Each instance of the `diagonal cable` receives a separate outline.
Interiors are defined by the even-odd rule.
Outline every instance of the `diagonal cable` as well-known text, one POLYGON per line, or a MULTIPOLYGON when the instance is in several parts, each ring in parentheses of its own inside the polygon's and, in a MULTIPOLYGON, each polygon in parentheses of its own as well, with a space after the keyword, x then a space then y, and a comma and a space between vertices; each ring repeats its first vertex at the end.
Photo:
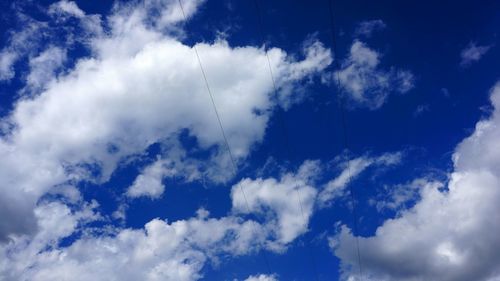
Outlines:
MULTIPOLYGON (((273 86, 275 98, 279 101, 279 94, 278 89, 272 67, 271 61, 269 55, 265 46, 264 34, 264 26, 263 22, 261 9, 259 4, 259 0, 254 0, 255 5, 257 13, 258 23, 262 42, 264 42, 264 50, 267 61, 268 68, 270 76, 273 86)), ((291 152, 288 133, 286 127, 285 120, 281 114, 277 114, 278 118, 282 125, 285 142, 285 147, 290 159, 291 152)), ((312 248, 307 247, 309 256, 311 263, 315 276, 316 281, 319 281, 318 267, 316 261, 312 248)), ((302 218, 307 225, 307 220, 304 214, 302 198, 299 189, 295 189, 299 204, 302 218)))
MULTIPOLYGON (((333 7, 333 0, 329 0, 329 10, 331 30, 333 50, 334 52, 334 66, 335 70, 333 75, 335 75, 335 81, 337 85, 338 92, 337 93, 341 115, 342 128, 343 132, 343 141, 344 149, 348 150, 349 148, 347 136, 347 126, 345 109, 344 100, 344 95, 343 88, 341 84, 339 71, 340 67, 338 56, 337 47, 337 43, 333 7)), ((351 184, 349 184, 352 178, 351 171, 351 161, 349 157, 347 163, 348 183, 350 196, 352 206, 353 224, 353 229, 354 233, 358 232, 358 218, 356 204, 356 196, 353 188, 351 184)), ((362 280, 363 274, 360 246, 359 243, 359 237, 355 234, 356 252, 358 263, 359 276, 362 280)))
MULTIPOLYGON (((235 158, 232 152, 224 129, 213 95, 208 82, 207 76, 200 58, 197 48, 195 43, 193 46, 196 56, 207 91, 209 95, 214 112, 216 116, 223 139, 227 150, 229 154, 233 169, 233 173, 236 177, 238 169, 235 158)), ((251 209, 248 202, 246 194, 240 182, 236 182, 242 194, 247 208, 247 212, 251 215, 251 209)), ((264 258, 265 264, 269 273, 273 273, 272 272, 269 261, 267 255, 265 251, 263 251, 264 258)), ((185 13, 184 8, 182 4, 182 0, 178 0, 179 6, 181 10, 184 20, 187 21, 187 17, 185 13)), ((251 219, 253 231, 256 233, 254 234, 259 234, 255 226, 256 222, 251 219)))

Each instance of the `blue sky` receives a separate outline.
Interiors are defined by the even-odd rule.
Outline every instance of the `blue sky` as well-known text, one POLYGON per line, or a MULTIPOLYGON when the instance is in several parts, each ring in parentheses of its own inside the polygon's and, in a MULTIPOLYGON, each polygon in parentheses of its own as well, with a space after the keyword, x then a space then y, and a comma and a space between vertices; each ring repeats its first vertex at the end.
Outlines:
POLYGON ((500 280, 500 216, 500 158, 499 5, 498 1, 413 1, 240 1, 180 0, 155 0, 126 2, 121 1, 2 1, 0 21, 0 183, 0 280, 232 280, 251 281, 310 280, 500 280), (336 27, 332 31, 330 6, 336 27))

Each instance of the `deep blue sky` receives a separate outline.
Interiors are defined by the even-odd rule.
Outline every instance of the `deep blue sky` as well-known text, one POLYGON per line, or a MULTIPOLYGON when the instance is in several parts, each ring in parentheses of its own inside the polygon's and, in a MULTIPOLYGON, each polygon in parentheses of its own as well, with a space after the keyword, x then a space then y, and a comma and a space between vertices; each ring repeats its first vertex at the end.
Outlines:
MULTIPOLYGON (((393 67, 405 69, 414 74, 414 88, 403 94, 391 93, 383 106, 375 110, 357 107, 348 100, 345 105, 345 132, 341 122, 341 111, 338 99, 338 89, 334 83, 322 84, 317 79, 308 89, 306 100, 288 110, 276 109, 267 129, 262 143, 255 146, 236 177, 224 184, 185 183, 175 179, 165 179, 166 191, 160 199, 140 198, 130 203, 123 227, 140 228, 151 219, 160 218, 172 221, 191 218, 200 207, 208 209, 213 217, 222 217, 231 211, 230 187, 244 177, 279 176, 279 166, 295 171, 305 159, 318 159, 327 163, 339 155, 360 156, 402 151, 404 155, 401 164, 382 171, 368 170, 353 181, 357 204, 358 235, 369 236, 388 218, 395 216, 393 212, 378 212, 368 201, 382 195, 384 186, 407 182, 429 173, 442 180, 452 168, 451 154, 458 143, 473 132, 476 122, 490 114, 488 92, 500 75, 500 51, 499 47, 500 1, 348 1, 334 0, 334 9, 338 52, 337 56, 341 61, 346 58, 355 37, 354 32, 360 21, 382 20, 387 26, 362 42, 381 54, 380 67, 386 69, 393 67), (462 68, 460 53, 470 42, 492 47, 480 60, 462 68), (268 160, 274 163, 263 172, 259 173, 268 160), (419 106, 425 109, 420 113, 416 113, 419 106), (345 133, 348 151, 343 140, 345 133)), ((217 37, 217 31, 224 31, 230 46, 262 46, 265 39, 267 46, 280 48, 299 58, 302 45, 306 38, 313 35, 328 48, 332 47, 331 28, 327 1, 261 1, 264 38, 260 34, 257 11, 253 1, 212 1, 208 0, 185 26, 186 36, 182 41, 190 45, 199 41, 212 42, 217 37)), ((347 197, 327 208, 318 210, 311 219, 308 232, 295 240, 283 254, 277 254, 268 252, 234 258, 222 257, 219 265, 206 264, 203 280, 224 280, 243 279, 258 272, 267 273, 264 259, 268 259, 272 270, 283 280, 314 280, 315 273, 310 258, 311 252, 321 280, 339 280, 339 259, 332 254, 326 237, 333 234, 338 221, 352 227, 353 217, 349 206, 351 197, 347 197)), ((121 165, 113 174, 109 182, 98 184, 88 182, 78 183, 85 200, 95 199, 100 203, 99 211, 106 215, 113 213, 121 202, 121 194, 131 185, 141 168, 152 161, 160 149, 156 144, 147 149, 147 156, 129 165, 121 165)), ((23 75, 18 75, 12 81, 0 82, 0 112, 3 117, 8 115, 23 83, 23 75)), ((13 4, 5 1, 0 4, 0 44, 7 45, 11 31, 23 28, 11 12, 13 4)), ((76 1, 79 7, 88 14, 108 14, 112 6, 112 1, 76 1)), ((17 4, 28 16, 44 21, 43 12, 53 1, 39 1, 31 4, 17 4)), ((75 60, 90 55, 82 46, 76 46, 68 52, 68 70, 75 60)), ((21 72, 27 69, 27 60, 21 60, 14 67, 21 72)), ((322 177, 331 178, 339 172, 331 167, 322 177)), ((188 147, 193 140, 186 134, 182 140, 188 147)), ((77 234, 65 242, 70 244, 77 234)), ((333 63, 325 73, 333 70, 333 63)))

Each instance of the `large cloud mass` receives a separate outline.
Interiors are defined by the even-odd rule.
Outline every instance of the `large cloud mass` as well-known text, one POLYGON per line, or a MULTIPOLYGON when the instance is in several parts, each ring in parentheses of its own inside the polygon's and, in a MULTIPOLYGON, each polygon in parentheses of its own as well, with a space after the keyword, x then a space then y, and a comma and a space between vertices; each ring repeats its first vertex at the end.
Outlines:
MULTIPOLYGON (((0 192, 7 195, 0 198, 0 240, 5 240, 10 234, 31 232, 34 228, 32 210, 39 198, 54 186, 84 180, 105 183, 122 160, 145 151, 151 144, 160 143, 170 147, 180 133, 187 130, 191 136, 196 138, 198 148, 210 152, 208 161, 196 163, 213 181, 226 181, 230 176, 229 161, 214 112, 192 47, 181 42, 175 35, 181 33, 182 18, 177 1, 146 1, 146 5, 116 5, 111 15, 104 20, 109 30, 102 31, 99 20, 84 13, 74 3, 64 1, 53 5, 49 11, 61 23, 70 16, 79 20, 87 32, 85 41, 92 52, 92 56, 78 60, 73 69, 52 79, 44 86, 42 91, 21 99, 16 103, 10 115, 2 121, 3 134, 0 143, 0 192)), ((273 87, 268 73, 265 49, 250 46, 232 47, 222 39, 211 43, 196 43, 232 151, 238 161, 246 157, 254 144, 262 140, 267 124, 277 100, 272 97, 273 87)), ((330 52, 317 41, 313 41, 304 47, 305 58, 301 61, 290 58, 284 51, 275 48, 268 51, 278 86, 284 89, 322 70, 331 62, 330 52)), ((41 69, 34 64, 33 71, 28 77, 30 85, 38 89, 41 73, 47 76, 51 72, 41 69)), ((34 61, 62 62, 61 52, 46 51, 34 61)), ((184 1, 187 18, 192 17, 201 1, 184 1)), ((281 100, 293 99, 293 91, 280 91, 281 100)), ((183 150, 182 146, 174 146, 178 150, 183 150)))
MULTIPOLYGON (((474 133, 458 145, 453 156, 454 169, 444 189, 442 183, 429 181, 421 190, 421 200, 412 208, 402 213, 400 217, 388 220, 378 228, 373 237, 359 237, 359 244, 365 277, 372 280, 500 280, 500 206, 498 202, 500 195, 500 83, 491 90, 491 101, 495 109, 490 118, 477 123, 474 133)), ((356 278, 357 274, 351 274, 351 269, 357 269, 358 265, 357 259, 352 249, 355 245, 355 238, 345 226, 338 235, 330 240, 335 252, 342 260, 347 277, 356 278)))
MULTIPOLYGON (((279 182, 273 178, 244 179, 233 188, 231 195, 233 213, 219 218, 211 218, 209 212, 201 208, 193 218, 170 222, 159 219, 150 220, 142 229, 122 228, 110 225, 106 228, 92 229, 91 223, 101 222, 105 219, 95 211, 98 203, 81 204, 81 194, 65 194, 67 204, 61 202, 42 201, 35 209, 35 216, 40 230, 32 237, 16 235, 10 243, 0 245, 0 279, 5 280, 30 280, 43 281, 48 280, 159 280, 186 281, 197 280, 203 277, 202 270, 207 263, 217 263, 220 258, 226 256, 234 257, 254 253, 260 250, 270 250, 274 252, 282 252, 300 235, 306 231, 313 208, 316 192, 313 178, 319 174, 319 161, 305 161, 296 173, 285 173, 279 182), (267 213, 260 221, 243 218, 249 212, 256 214, 267 213), (247 191, 249 206, 245 206, 239 185, 247 191), (69 246, 61 246, 61 242, 68 238, 75 239, 69 246), (289 200, 292 196, 301 201, 301 206, 294 200, 289 200)), ((248 280, 277 280, 273 275, 250 276, 248 280)))
POLYGON ((78 224, 95 219, 91 207, 72 213, 68 207, 60 203, 42 204, 35 210, 41 229, 33 239, 23 238, 16 238, 16 242, 1 246, 0 276, 2 280, 156 280, 165 280, 180 281, 197 280, 201 277, 200 270, 211 255, 226 253, 237 255, 249 253, 259 246, 264 236, 255 234, 263 233, 257 223, 252 227, 253 221, 246 221, 233 217, 226 217, 219 219, 208 218, 206 211, 200 209, 198 216, 187 220, 181 220, 171 223, 157 219, 148 222, 143 229, 113 229, 112 233, 97 235, 87 234, 67 247, 57 247, 61 240, 76 231, 78 224))
MULTIPOLYGON (((251 46, 232 47, 224 39, 188 45, 181 41, 186 35, 182 25, 184 19, 193 17, 202 1, 195 0, 183 1, 185 18, 176 0, 115 4, 110 15, 104 17, 88 15, 73 2, 63 1, 53 4, 46 15, 62 26, 71 22, 79 26, 79 33, 71 34, 71 28, 62 27, 70 36, 57 45, 33 47, 42 39, 28 44, 29 33, 19 32, 1 54, 0 79, 11 79, 17 74, 16 61, 27 57, 29 67, 24 79, 25 85, 10 113, 1 120, 0 167, 0 280, 199 280, 203 275, 200 270, 209 262, 218 263, 218 259, 227 255, 235 256, 253 253, 262 249, 281 251, 299 235, 306 231, 315 192, 314 188, 304 183, 299 186, 288 180, 281 183, 278 189, 287 192, 300 187, 305 194, 306 217, 298 223, 289 219, 298 213, 293 208, 277 209, 273 200, 260 203, 262 207, 272 209, 271 216, 258 221, 243 218, 235 212, 219 218, 210 218, 207 210, 200 209, 196 216, 171 222, 155 218, 136 230, 108 223, 110 218, 99 213, 97 202, 85 202, 77 187, 83 181, 99 184, 108 181, 117 167, 147 153, 152 144, 159 147, 155 160, 144 167, 141 173, 123 195, 124 200, 144 196, 159 198, 165 190, 162 181, 165 177, 177 176, 188 181, 204 178, 216 183, 225 183, 234 175, 223 137, 194 52, 196 46, 231 150, 237 166, 263 138, 268 122, 276 106, 287 108, 301 99, 292 89, 304 87, 303 79, 308 81, 332 62, 330 51, 316 40, 309 40, 304 44, 302 60, 277 48, 267 49, 251 46), (76 60, 71 68, 65 69, 70 47, 77 41, 89 50, 90 55, 76 60), (278 90, 276 94, 268 70, 268 55, 278 90), (181 137, 195 140, 191 147, 184 147, 181 137), (206 155, 203 159, 192 156, 189 152, 193 149, 206 155)), ((47 23, 35 22, 32 29, 50 33, 47 23)), ((237 195, 233 194, 233 210, 239 210, 237 195)), ((261 275, 254 278, 269 280, 270 276, 261 275)), ((292 178, 303 178, 298 175, 288 174, 292 178)))

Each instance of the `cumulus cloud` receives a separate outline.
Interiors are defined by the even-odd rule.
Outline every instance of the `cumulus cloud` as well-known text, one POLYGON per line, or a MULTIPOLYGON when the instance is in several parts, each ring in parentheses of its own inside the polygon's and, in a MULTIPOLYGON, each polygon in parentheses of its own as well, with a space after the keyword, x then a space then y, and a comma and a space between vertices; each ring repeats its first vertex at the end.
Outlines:
MULTIPOLYGON (((44 201, 37 206, 34 212, 40 230, 31 237, 24 235, 11 235, 12 239, 9 243, 0 245, 0 279, 5 280, 149 280, 198 280, 203 277, 202 269, 210 263, 218 264, 220 257, 247 255, 262 250, 282 252, 299 236, 307 231, 310 218, 313 214, 317 191, 315 186, 322 171, 320 161, 306 161, 294 172, 284 173, 279 179, 271 178, 246 178, 233 186, 231 192, 232 210, 227 216, 212 218, 206 209, 198 209, 196 216, 171 222, 159 219, 153 219, 140 229, 122 228, 110 225, 93 230, 88 224, 105 219, 96 211, 97 203, 84 203, 78 191, 63 193, 68 201, 44 201), (72 237, 72 243, 64 245, 60 242, 67 237, 72 237), (257 220, 247 218, 248 213, 257 214, 257 220), (245 191, 246 199, 241 190, 245 191)), ((259 275, 249 276, 246 280, 278 280, 276 275, 259 275)), ((157 169, 163 160, 159 159, 145 169, 157 169)), ((55 191, 60 193, 71 189, 62 189, 55 191)), ((153 196, 148 191, 140 195, 153 196)), ((388 155, 384 161, 390 161, 388 155)))
MULTIPOLYGON (((144 167, 131 186, 127 188, 126 195, 131 198, 135 198, 143 196, 149 197, 152 199, 157 199, 162 195, 165 189, 163 182, 164 178, 174 178, 181 182, 190 182, 207 178, 211 179, 216 182, 232 176, 232 169, 223 171, 214 168, 217 164, 212 161, 206 161, 192 157, 188 157, 186 150, 182 149, 181 141, 177 139, 170 139, 162 142, 162 154, 158 154, 156 160, 144 167)), ((223 158, 224 162, 230 159, 223 158)), ((224 163, 224 167, 228 163, 224 163)))
POLYGON ((32 92, 43 88, 46 84, 50 83, 54 79, 56 79, 56 71, 60 69, 63 65, 66 60, 66 50, 56 47, 49 47, 37 56, 32 58, 29 60, 30 70, 29 74, 26 79, 26 85, 32 92))
MULTIPOLYGON (((185 44, 172 34, 164 31, 166 24, 178 25, 181 21, 173 1, 148 1, 146 5, 115 5, 112 14, 105 18, 108 32, 95 32, 87 41, 93 55, 76 61, 75 67, 51 82, 36 96, 19 100, 9 116, 2 121, 3 134, 0 143, 0 155, 4 160, 0 165, 0 192, 9 196, 2 196, 0 204, 2 209, 0 240, 5 240, 9 234, 26 233, 33 229, 33 208, 40 197, 54 187, 65 183, 86 180, 98 183, 105 182, 124 159, 144 152, 150 145, 177 138, 186 129, 195 140, 197 149, 208 152, 209 156, 204 165, 207 178, 223 183, 233 175, 227 172, 230 164, 213 110, 194 55, 193 47, 185 44), (227 171, 222 173, 212 171, 227 171)), ((225 41, 196 44, 205 68, 231 149, 238 162, 246 157, 252 148, 262 140, 269 119, 277 103, 272 99, 273 87, 266 70, 267 62, 264 49, 246 46, 232 47, 225 41), (229 60, 232 64, 220 64, 229 60)), ((272 48, 268 52, 280 89, 285 89, 295 83, 300 86, 302 79, 310 79, 331 61, 330 52, 316 41, 305 46, 303 61, 293 58, 280 49, 272 48)), ((63 2, 52 9, 79 18, 83 17, 71 2, 63 2)), ((201 1, 183 1, 190 18, 201 1)), ((148 194, 157 196, 163 188, 156 184, 148 194)), ((293 92, 283 90, 283 95, 293 99, 293 92)), ((38 77, 34 67, 30 77, 38 77)), ((146 180, 136 180, 138 186, 146 180)))
POLYGON ((399 164, 403 153, 397 152, 395 153, 387 153, 377 156, 364 156, 341 162, 338 166, 342 170, 338 176, 333 179, 324 178, 324 164, 317 160, 306 160, 294 173, 286 172, 279 178, 263 178, 259 177, 254 179, 248 178, 243 179, 232 187, 231 193, 232 205, 232 213, 242 215, 250 213, 263 215, 265 219, 263 225, 268 229, 269 233, 274 240, 268 241, 267 246, 270 250, 283 251, 289 243, 293 241, 299 236, 308 231, 308 225, 316 207, 324 208, 330 206, 335 200, 346 196, 345 190, 350 182, 371 166, 379 168, 387 167, 399 164))
POLYGON ((128 189, 126 195, 133 198, 143 196, 147 196, 154 199, 159 197, 163 194, 165 187, 162 182, 163 178, 168 175, 172 175, 171 171, 163 167, 165 161, 157 160, 152 164, 146 167, 133 183, 128 189))
POLYGON ((347 98, 352 101, 354 106, 365 107, 373 110, 381 107, 386 101, 391 92, 400 93, 405 93, 412 89, 414 85, 414 77, 412 73, 406 70, 394 68, 386 70, 380 68, 380 54, 376 51, 370 48, 364 43, 356 39, 351 46, 349 55, 342 64, 340 70, 335 73, 339 78, 342 89, 347 93, 347 98))
MULTIPOLYGON (((140 4, 116 4, 109 16, 88 15, 73 2, 63 1, 53 4, 47 13, 61 26, 77 18, 80 28, 78 32, 63 28, 66 35, 58 45, 36 45, 45 40, 27 40, 31 37, 55 38, 47 23, 35 22, 13 36, 0 54, 0 75, 11 80, 16 74, 13 66, 19 59, 27 56, 30 68, 24 83, 37 94, 21 98, 14 104, 11 114, 1 121, 0 158, 0 242, 0 280, 197 280, 203 277, 201 271, 208 262, 217 262, 219 255, 243 255, 262 250, 282 251, 299 236, 307 231, 317 198, 316 179, 321 170, 319 161, 307 161, 295 172, 284 173, 279 179, 271 178, 243 179, 231 190, 232 210, 228 216, 213 218, 202 208, 195 217, 171 222, 155 218, 139 229, 121 228, 112 225, 96 211, 96 202, 85 203, 75 186, 83 180, 99 184, 107 181, 119 165, 146 152, 154 143, 162 147, 156 159, 145 167, 124 194, 130 198, 145 196, 155 199, 164 194, 164 177, 180 176, 188 181, 203 177, 217 183, 226 183, 233 175, 223 139, 201 76, 192 45, 183 43, 183 17, 176 0, 150 0, 140 4), (65 61, 68 46, 75 42, 83 43, 91 55, 76 60, 73 67, 58 74, 65 61), (194 150, 207 156, 201 161, 191 156, 179 140, 184 133, 194 140, 194 150), (105 226, 94 230, 91 223, 102 222, 105 226), (246 218, 249 213, 259 214, 256 221, 246 218), (246 199, 240 189, 246 190, 246 199)), ((230 145, 238 166, 262 140, 275 106, 287 108, 302 100, 308 83, 332 62, 330 51, 313 37, 304 42, 301 57, 277 48, 267 50, 278 88, 277 98, 267 68, 266 49, 252 46, 231 46, 224 40, 196 44, 230 145)), ((396 86, 402 93, 413 86, 410 72, 378 69, 379 55, 356 40, 340 75, 342 83, 361 84, 362 93, 396 86), (361 70, 360 77, 352 73, 361 70)), ((338 178, 326 184, 320 195, 326 203, 349 182, 343 172, 338 178)), ((355 176, 372 164, 389 165, 398 161, 393 154, 358 161, 355 176)), ((194 16, 202 0, 184 0, 183 5, 188 19, 194 16)), ((248 280, 276 280, 275 276, 257 275, 248 280)), ((124 217, 125 203, 115 216, 124 217)))
POLYGON ((401 160, 402 155, 399 151, 395 153, 386 153, 376 157, 364 156, 348 160, 340 165, 343 169, 337 177, 327 182, 318 197, 319 204, 324 207, 330 205, 335 199, 345 195, 345 189, 351 181, 364 171, 371 166, 390 166, 398 164, 401 160))
POLYGON ((302 164, 296 174, 288 173, 282 176, 280 180, 272 178, 243 179, 232 188, 231 193, 233 213, 265 213, 270 219, 269 223, 275 231, 277 236, 277 249, 283 245, 292 241, 307 230, 309 219, 313 212, 313 208, 316 195, 316 189, 312 186, 314 177, 318 176, 320 170, 318 161, 307 161, 302 164))
POLYGON ((379 19, 375 20, 370 20, 361 22, 358 24, 354 33, 356 37, 362 36, 367 37, 371 37, 374 32, 382 30, 386 28, 386 25, 382 20, 379 19))
MULTIPOLYGON (((385 221, 371 237, 358 237, 363 270, 368 280, 496 280, 500 279, 500 227, 498 198, 500 198, 500 148, 498 140, 500 136, 500 82, 491 90, 491 101, 495 109, 490 117, 477 123, 474 133, 462 141, 457 147, 453 156, 454 170, 449 176, 450 180, 446 183, 429 181, 420 190, 421 200, 412 208, 403 212, 398 217, 385 221)), ((355 279, 356 275, 351 270, 359 265, 352 251, 356 237, 344 226, 338 235, 331 238, 330 243, 336 254, 342 261, 346 278, 355 279)))
MULTIPOLYGON (((235 185, 231 194, 233 210, 229 215, 219 218, 211 218, 209 212, 203 209, 198 210, 195 217, 171 222, 154 218, 141 229, 120 228, 113 226, 93 230, 88 224, 101 219, 101 215, 96 212, 97 203, 85 204, 79 195, 66 194, 72 204, 55 201, 42 202, 34 211, 40 230, 32 237, 24 235, 11 236, 13 240, 6 244, 0 245, 0 279, 5 280, 115 280, 198 280, 203 277, 202 269, 210 263, 218 264, 219 257, 227 255, 234 256, 251 254, 264 249, 275 251, 280 251, 295 238, 307 230, 308 221, 312 213, 316 191, 311 185, 320 172, 319 161, 306 161, 296 172, 284 174, 279 181, 272 178, 244 179, 241 183, 252 195, 248 197, 252 213, 267 213, 262 222, 246 219, 242 216, 248 211, 241 211, 243 202, 235 185), (290 199, 291 196, 299 196, 295 192, 301 193, 304 216, 301 215, 300 204, 290 199), (68 237, 73 237, 73 241, 68 245, 62 245, 61 241, 68 237)), ((245 280, 277 280, 276 276, 260 274, 249 277, 245 280)))
POLYGON ((100 235, 84 234, 68 247, 59 247, 60 240, 78 230, 78 225, 87 223, 95 219, 95 214, 92 210, 92 206, 77 212, 72 211, 62 203, 50 203, 36 208, 41 230, 31 240, 23 236, 16 241, 0 247, 0 276, 2 280, 108 280, 161 280, 184 281, 197 280, 202 277, 200 271, 207 261, 214 259, 216 254, 230 253, 234 255, 246 254, 259 248, 265 238, 264 231, 258 224, 251 221, 244 221, 235 217, 224 217, 220 219, 209 218, 206 211, 200 210, 197 216, 187 220, 181 220, 170 223, 159 219, 150 220, 143 229, 113 229, 108 233, 101 233, 100 235))
POLYGON ((470 42, 461 52, 460 54, 461 60, 460 64, 462 67, 466 67, 470 65, 475 62, 479 61, 490 49, 492 47, 491 45, 487 46, 482 46, 478 45, 474 42, 470 42))

